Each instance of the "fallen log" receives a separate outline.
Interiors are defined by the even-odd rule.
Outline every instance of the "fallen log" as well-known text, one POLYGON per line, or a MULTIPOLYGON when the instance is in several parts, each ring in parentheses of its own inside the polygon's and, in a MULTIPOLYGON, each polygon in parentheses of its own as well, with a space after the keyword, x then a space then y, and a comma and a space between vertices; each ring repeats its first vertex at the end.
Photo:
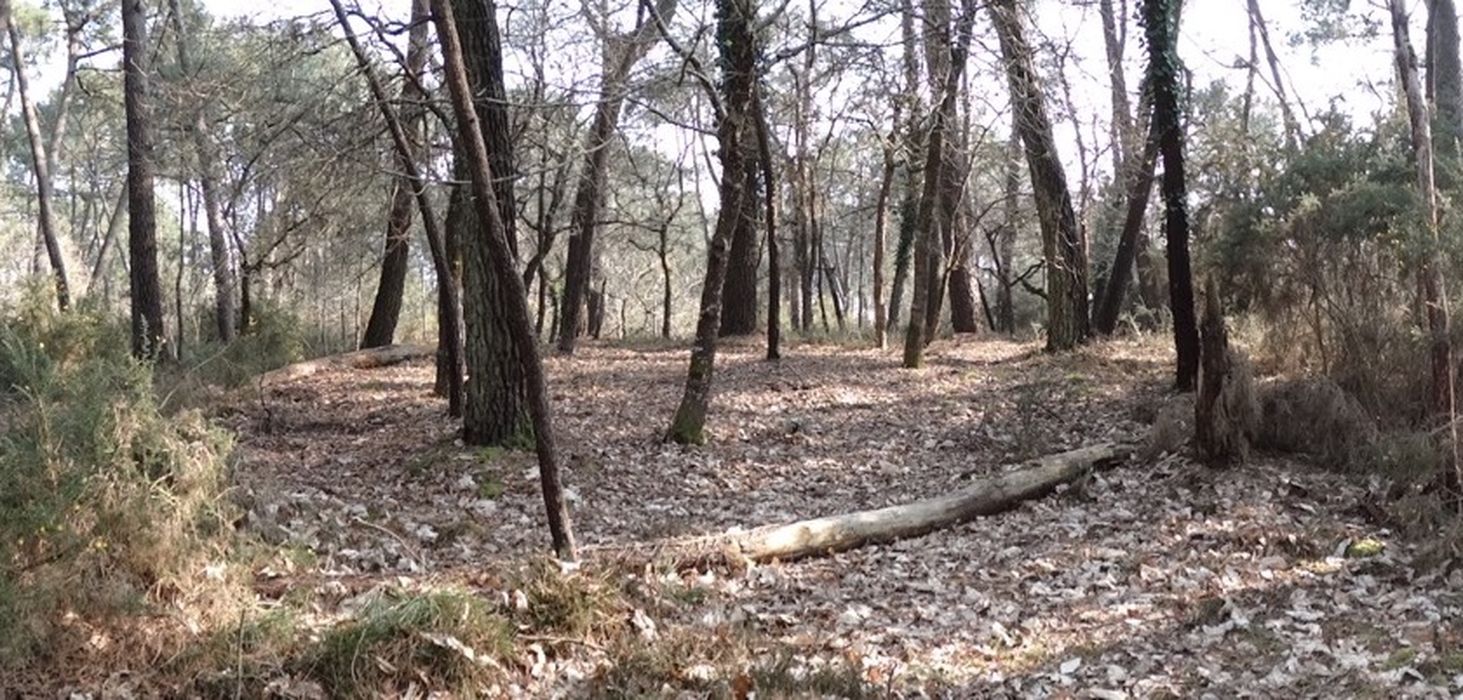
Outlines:
POLYGON ((358 369, 373 369, 436 356, 436 346, 395 344, 322 357, 288 365, 262 374, 258 380, 264 385, 275 384, 303 378, 324 370, 341 368, 358 369))
POLYGON ((817 556, 867 545, 914 537, 969 521, 974 518, 1010 510, 1025 501, 1041 497, 1098 469, 1111 467, 1127 459, 1133 451, 1132 446, 1106 443, 1036 458, 1001 473, 969 483, 937 497, 899 505, 768 526, 740 532, 734 531, 666 546, 677 563, 692 563, 724 558, 763 562, 817 556))

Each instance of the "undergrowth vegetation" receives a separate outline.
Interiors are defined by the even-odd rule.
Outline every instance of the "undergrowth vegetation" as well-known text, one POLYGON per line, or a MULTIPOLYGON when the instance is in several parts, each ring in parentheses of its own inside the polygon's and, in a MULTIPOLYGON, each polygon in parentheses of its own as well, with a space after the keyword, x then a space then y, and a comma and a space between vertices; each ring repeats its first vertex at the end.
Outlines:
POLYGON ((154 653, 229 602, 233 510, 225 497, 230 439, 193 411, 164 416, 156 401, 150 368, 130 358, 125 328, 86 311, 59 315, 31 311, 8 319, 0 329, 0 522, 0 665, 20 664, 43 652, 54 660, 67 654, 154 653), (147 619, 146 633, 132 628, 147 619))

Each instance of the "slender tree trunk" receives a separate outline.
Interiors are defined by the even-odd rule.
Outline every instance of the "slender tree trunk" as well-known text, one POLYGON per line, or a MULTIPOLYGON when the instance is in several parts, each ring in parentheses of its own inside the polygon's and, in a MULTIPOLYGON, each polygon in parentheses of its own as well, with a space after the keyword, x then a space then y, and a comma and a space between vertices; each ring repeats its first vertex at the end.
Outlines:
MULTIPOLYGON (((893 131, 885 144, 883 168, 876 203, 873 260, 873 297, 875 345, 881 350, 887 348, 887 315, 884 298, 885 274, 886 263, 885 259, 889 202, 896 165, 897 131, 893 131)), ((900 121, 899 107, 896 106, 893 120, 897 125, 900 121)))
POLYGON ((154 359, 162 355, 164 330, 161 286, 158 267, 153 172, 153 148, 150 129, 149 59, 145 11, 140 0, 122 0, 124 82, 124 106, 127 118, 129 225, 129 264, 132 353, 140 358, 154 359))
MULTIPOLYGON (((1257 29, 1265 52, 1272 79, 1272 87, 1279 102, 1288 145, 1294 146, 1299 140, 1303 140, 1304 136, 1300 123, 1297 119, 1284 86, 1284 79, 1279 67, 1279 62, 1271 41, 1267 24, 1261 12, 1259 0, 1247 0, 1247 9, 1254 27, 1257 29)), ((1171 10, 1176 16, 1179 8, 1175 5, 1171 10)))
POLYGON ((1144 0, 1145 26, 1150 55, 1149 81, 1154 97, 1153 123, 1164 165, 1162 192, 1165 203, 1165 233, 1168 262, 1170 307, 1172 312, 1176 353, 1176 387, 1182 391, 1193 391, 1196 385, 1200 350, 1189 251, 1189 224, 1185 175, 1183 118, 1180 103, 1180 60, 1177 54, 1177 0, 1144 0))
POLYGON ((102 285, 105 289, 106 269, 105 264, 114 241, 121 228, 121 224, 125 217, 128 198, 126 180, 122 183, 108 219, 108 223, 99 246, 89 279, 87 291, 88 296, 94 295, 99 281, 102 281, 102 285))
POLYGON ((702 290, 700 310, 683 396, 666 436, 668 440, 683 444, 701 444, 705 442, 705 424, 709 406, 721 311, 721 296, 727 268, 727 248, 738 218, 745 209, 745 199, 751 195, 746 189, 746 179, 732 174, 744 172, 745 140, 754 137, 753 111, 755 96, 757 48, 753 31, 755 7, 753 0, 718 0, 717 37, 723 72, 721 83, 722 114, 717 127, 722 170, 720 199, 721 205, 708 253, 707 271, 702 290))
POLYGON ((1018 0, 995 0, 989 7, 1006 64, 1011 93, 1018 113, 1017 127, 1023 142, 1042 232, 1047 284, 1047 348, 1054 351, 1070 349, 1085 341, 1089 333, 1087 290, 1087 264, 1084 247, 1061 163, 1057 153, 1043 93, 1034 67, 1032 49, 1026 40, 1018 0))
MULTIPOLYGON (((433 14, 442 48, 445 79, 451 96, 460 138, 469 157, 473 200, 480 221, 486 224, 486 237, 495 275, 508 292, 500 301, 510 322, 512 339, 518 350, 518 357, 529 388, 529 407, 540 470, 540 478, 554 550, 561 559, 572 560, 577 557, 567 505, 564 500, 551 424, 550 408, 543 369, 538 354, 537 341, 532 332, 522 280, 518 276, 504 221, 493 188, 493 173, 488 150, 473 102, 473 93, 464 64, 463 49, 458 40, 451 3, 447 0, 432 0, 433 14)), ((496 18, 490 13, 487 18, 494 24, 492 31, 496 34, 496 18)))
MULTIPOLYGON (((217 178, 217 159, 207 111, 212 101, 203 95, 195 95, 197 106, 189 130, 194 143, 198 164, 198 175, 209 236, 210 259, 215 290, 215 324, 219 339, 225 343, 233 341, 236 336, 236 313, 233 268, 221 214, 217 178)), ((175 42, 179 66, 191 81, 197 79, 191 53, 192 45, 185 28, 185 23, 179 0, 169 0, 176 37, 175 42)))
POLYGON ((780 360, 781 321, 780 317, 781 269, 776 216, 777 184, 775 178, 765 109, 761 94, 760 84, 754 84, 754 113, 758 160, 763 181, 768 259, 767 347, 766 359, 771 360, 780 360))
POLYGON ((4 25, 10 44, 13 64, 12 74, 20 98, 23 120, 31 153, 31 160, 37 191, 38 222, 40 233, 53 275, 58 307, 63 312, 69 309, 71 297, 64 256, 61 249, 52 206, 51 162, 48 158, 37 111, 29 93, 28 79, 25 74, 25 60, 19 33, 12 19, 10 0, 0 0, 0 24, 4 25))
POLYGON ((1158 146, 1157 134, 1150 133, 1139 156, 1141 162, 1130 164, 1127 170, 1129 183, 1125 204, 1125 216, 1108 282, 1099 299, 1093 322, 1095 332, 1105 335, 1114 333, 1139 252, 1140 238, 1148 202, 1151 197, 1158 146))
MULTIPOLYGON (((394 178, 390 206, 388 210, 380 276, 371 311, 361 345, 366 348, 379 347, 393 343, 401 309, 410 257, 409 252, 414 203, 410 184, 401 178, 394 178)), ((407 171, 401 162, 403 157, 412 159, 414 163, 421 159, 423 147, 423 112, 421 108, 412 106, 426 98, 418 87, 427 57, 427 0, 413 0, 405 70, 407 74, 401 87, 400 102, 410 110, 401 116, 411 149, 409 153, 395 158, 398 170, 407 171)))
MULTIPOLYGON (((1446 420, 1452 427, 1454 411, 1454 372, 1451 359, 1450 320, 1441 268, 1439 205, 1439 196, 1436 185, 1431 121, 1416 63, 1416 58, 1409 36, 1406 8, 1404 0, 1388 0, 1395 46, 1395 60, 1403 87, 1409 117, 1411 142, 1415 161, 1417 185, 1426 207, 1426 221, 1430 237, 1428 254, 1418 270, 1419 286, 1429 329, 1431 365, 1429 383, 1428 412, 1436 419, 1446 420)), ((1457 443, 1455 426, 1452 430, 1455 453, 1457 443)), ((1441 84, 1444 89, 1451 89, 1451 85, 1441 84)))
MULTIPOLYGON (((402 165, 421 212, 438 282, 439 298, 439 311, 446 311, 438 320, 445 327, 444 333, 454 341, 448 344, 448 362, 453 368, 461 366, 462 348, 459 342, 461 321, 456 311, 460 306, 446 247, 446 237, 441 229, 426 189, 426 180, 422 175, 412 154, 413 146, 402 123, 388 103, 384 89, 376 76, 368 58, 351 28, 340 0, 330 0, 336 17, 388 128, 398 159, 398 163, 402 165)), ((463 407, 462 372, 454 372, 449 379, 449 415, 460 415, 463 407)))

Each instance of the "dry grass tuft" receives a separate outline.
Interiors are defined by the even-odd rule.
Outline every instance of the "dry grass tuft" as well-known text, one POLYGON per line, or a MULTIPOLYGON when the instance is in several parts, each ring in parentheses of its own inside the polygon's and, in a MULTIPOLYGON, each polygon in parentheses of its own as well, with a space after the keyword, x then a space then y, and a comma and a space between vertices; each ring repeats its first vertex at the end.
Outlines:
POLYGON ((1357 400, 1346 393, 1337 383, 1325 378, 1306 378, 1267 383, 1260 391, 1260 422, 1257 445, 1266 449, 1311 455, 1330 468, 1357 468, 1369 465, 1372 446, 1377 443, 1379 434, 1375 423, 1357 400))

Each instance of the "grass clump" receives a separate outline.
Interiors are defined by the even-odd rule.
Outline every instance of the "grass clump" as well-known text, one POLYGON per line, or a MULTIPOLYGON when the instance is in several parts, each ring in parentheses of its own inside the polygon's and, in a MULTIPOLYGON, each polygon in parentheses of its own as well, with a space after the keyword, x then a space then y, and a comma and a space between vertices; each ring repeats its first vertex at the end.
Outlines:
POLYGON ((331 630, 323 637, 308 664, 309 674, 334 697, 379 697, 405 691, 412 682, 427 679, 435 687, 449 689, 471 698, 479 695, 501 675, 502 669, 497 660, 512 654, 513 632, 508 622, 481 599, 466 591, 446 589, 412 594, 386 593, 365 607, 355 619, 331 630))
POLYGON ((627 609, 620 592, 601 576, 582 570, 563 571, 553 560, 541 559, 533 562, 520 572, 514 582, 513 619, 523 627, 537 633, 548 633, 565 637, 586 638, 597 636, 602 632, 618 630, 618 622, 627 609))
POLYGON ((0 667, 42 662, 57 668, 69 653, 124 654, 133 662, 184 638, 228 599, 233 511, 224 497, 230 439, 191 411, 165 417, 158 407, 149 367, 130 358, 125 329, 99 315, 81 310, 62 315, 29 311, 0 324, 0 667))

